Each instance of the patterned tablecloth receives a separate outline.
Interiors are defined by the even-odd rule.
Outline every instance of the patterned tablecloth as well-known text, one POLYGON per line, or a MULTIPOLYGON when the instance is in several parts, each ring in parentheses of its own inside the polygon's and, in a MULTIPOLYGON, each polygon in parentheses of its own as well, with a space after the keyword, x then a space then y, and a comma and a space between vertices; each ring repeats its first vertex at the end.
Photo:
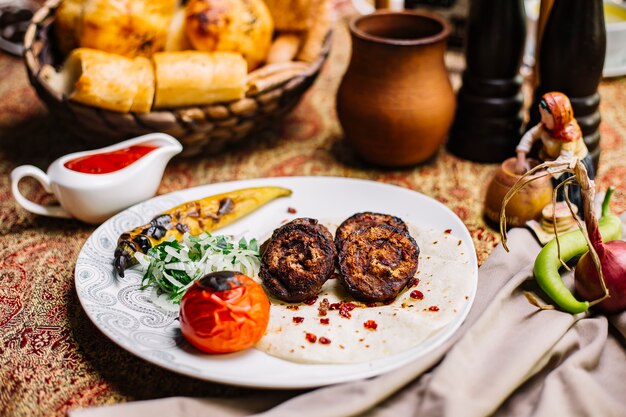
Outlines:
MULTIPOLYGON (((75 150, 89 148, 88 144, 72 138, 47 114, 28 83, 22 61, 0 53, 0 236, 0 416, 61 416, 71 408, 174 395, 203 396, 237 396, 248 390, 194 380, 168 372, 138 359, 112 343, 93 326, 81 308, 75 292, 73 271, 79 250, 94 228, 76 221, 58 220, 35 216, 18 207, 10 193, 9 173, 17 165, 28 163, 45 168, 56 157, 75 150)), ((217 156, 174 160, 168 166, 159 190, 160 194, 198 185, 247 178, 302 175, 327 175, 368 179, 401 186, 432 196, 450 207, 467 225, 476 245, 479 262, 483 262, 499 239, 495 231, 482 218, 482 206, 487 184, 497 165, 476 164, 461 160, 442 150, 432 162, 411 169, 379 170, 360 163, 344 144, 334 110, 334 95, 349 58, 349 41, 344 25, 336 30, 331 57, 320 78, 293 113, 287 117, 275 138, 252 143, 217 156)), ((613 204, 615 212, 626 210, 626 77, 602 82, 602 154, 598 179, 601 189, 612 183, 619 189, 613 204)), ((46 203, 52 200, 34 181, 25 180, 22 185, 23 192, 34 201, 46 203)))

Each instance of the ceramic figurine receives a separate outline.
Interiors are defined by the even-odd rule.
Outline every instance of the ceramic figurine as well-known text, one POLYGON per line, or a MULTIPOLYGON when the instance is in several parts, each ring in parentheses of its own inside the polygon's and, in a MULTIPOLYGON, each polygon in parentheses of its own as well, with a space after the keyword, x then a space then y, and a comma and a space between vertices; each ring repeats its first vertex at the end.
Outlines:
MULTIPOLYGON (((584 142, 582 132, 574 116, 572 106, 567 96, 559 92, 549 92, 542 96, 538 105, 541 121, 525 133, 521 139, 516 149, 517 155, 516 170, 519 174, 525 172, 530 168, 526 157, 535 141, 541 140, 541 147, 539 153, 539 157, 542 161, 578 159, 585 165, 590 179, 594 179, 595 173, 593 162, 590 154, 584 142)), ((580 188, 576 186, 570 186, 568 194, 570 201, 578 207, 579 213, 583 212, 580 188)), ((566 173, 552 179, 555 187, 560 183, 573 175, 566 173)), ((557 194, 557 201, 565 201, 564 189, 562 187, 557 194)))
POLYGON ((602 75, 606 51, 606 32, 602 0, 555 0, 549 13, 540 43, 538 62, 538 85, 534 93, 534 98, 530 113, 530 127, 540 122, 540 116, 537 110, 539 101, 544 94, 551 91, 559 91, 567 95, 570 101, 583 135, 585 144, 597 170, 600 152, 600 127, 601 115, 599 110, 600 100, 598 88, 602 75))

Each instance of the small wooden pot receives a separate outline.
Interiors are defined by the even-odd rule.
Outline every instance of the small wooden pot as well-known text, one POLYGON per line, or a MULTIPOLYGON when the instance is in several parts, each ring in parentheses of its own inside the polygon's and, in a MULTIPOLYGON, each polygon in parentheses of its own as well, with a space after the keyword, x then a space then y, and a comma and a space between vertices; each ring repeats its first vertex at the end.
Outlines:
MULTIPOLYGON (((520 190, 508 203, 506 208, 507 224, 512 227, 523 227, 527 221, 540 218, 542 209, 551 202, 553 188, 550 176, 546 176, 530 183, 520 190)), ((487 218, 495 223, 499 222, 503 199, 507 193, 521 176, 515 173, 516 157, 504 161, 495 173, 488 186, 485 202, 485 214, 487 218)), ((545 174, 543 170, 528 178, 533 179, 545 174)), ((529 160, 531 167, 538 165, 539 161, 529 160)))

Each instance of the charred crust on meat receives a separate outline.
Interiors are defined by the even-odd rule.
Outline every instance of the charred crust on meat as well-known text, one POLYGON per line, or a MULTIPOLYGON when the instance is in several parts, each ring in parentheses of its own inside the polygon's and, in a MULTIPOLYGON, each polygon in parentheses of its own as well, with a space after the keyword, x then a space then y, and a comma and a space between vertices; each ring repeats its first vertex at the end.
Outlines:
POLYGON ((338 251, 341 250, 344 241, 349 235, 358 230, 370 226, 384 224, 408 233, 408 228, 405 222, 400 218, 387 214, 372 212, 361 212, 353 215, 342 222, 335 233, 335 244, 338 251))
POLYGON ((395 298, 413 277, 417 270, 418 266, 419 247, 413 238, 406 232, 388 225, 383 224, 362 228, 350 234, 344 241, 338 255, 341 282, 345 288, 354 298, 364 302, 385 301, 395 298))
POLYGON ((333 272, 336 258, 336 250, 331 233, 315 219, 307 218, 298 218, 282 226, 274 231, 263 253, 259 274, 266 288, 273 296, 284 301, 293 302, 301 302, 317 295, 323 285, 333 272))

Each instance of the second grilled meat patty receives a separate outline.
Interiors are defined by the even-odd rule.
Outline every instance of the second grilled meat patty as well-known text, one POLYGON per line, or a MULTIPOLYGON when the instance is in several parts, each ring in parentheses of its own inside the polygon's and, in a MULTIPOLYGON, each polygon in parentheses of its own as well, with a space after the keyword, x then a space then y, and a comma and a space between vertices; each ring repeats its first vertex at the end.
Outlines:
POLYGON ((397 217, 387 214, 371 212, 361 212, 353 215, 342 222, 335 233, 335 244, 338 252, 341 248, 344 240, 352 233, 362 228, 379 224, 385 224, 393 227, 405 232, 408 232, 408 228, 404 221, 397 217))
POLYGON ((352 233, 344 240, 338 256, 341 281, 348 292, 356 299, 368 302, 390 300, 397 296, 407 283, 416 273, 418 266, 419 247, 413 238, 407 233, 388 225, 376 225, 362 228, 352 233))

